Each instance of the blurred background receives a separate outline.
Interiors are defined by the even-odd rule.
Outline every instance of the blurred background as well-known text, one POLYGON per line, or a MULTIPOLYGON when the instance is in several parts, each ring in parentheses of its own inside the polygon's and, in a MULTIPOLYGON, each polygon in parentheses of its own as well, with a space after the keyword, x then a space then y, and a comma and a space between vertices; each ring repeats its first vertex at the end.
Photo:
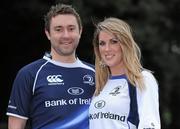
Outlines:
POLYGON ((145 68, 152 70, 159 83, 160 110, 162 129, 180 129, 180 113, 179 109, 180 97, 180 54, 180 0, 11 0, 13 1, 1 2, 0 7, 1 39, 0 43, 1 49, 1 56, 0 71, 1 75, 0 86, 0 129, 7 129, 7 121, 6 110, 12 86, 13 81, 19 69, 25 65, 37 59, 42 58, 44 52, 50 49, 50 44, 44 33, 44 23, 43 18, 50 6, 58 2, 70 4, 80 13, 83 23, 83 32, 79 47, 78 46, 77 54, 79 58, 90 63, 94 63, 94 59, 92 45, 92 38, 94 30, 94 26, 93 23, 100 21, 106 17, 110 17, 111 16, 120 18, 129 23, 133 30, 135 40, 139 45, 142 51, 142 62, 145 68))

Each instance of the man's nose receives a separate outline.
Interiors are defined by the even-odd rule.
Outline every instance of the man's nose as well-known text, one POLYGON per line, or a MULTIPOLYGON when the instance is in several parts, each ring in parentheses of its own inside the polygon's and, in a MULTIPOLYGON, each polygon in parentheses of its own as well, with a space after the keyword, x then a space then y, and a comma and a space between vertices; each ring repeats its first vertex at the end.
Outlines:
POLYGON ((69 33, 68 30, 65 29, 63 32, 63 37, 69 37, 69 33))

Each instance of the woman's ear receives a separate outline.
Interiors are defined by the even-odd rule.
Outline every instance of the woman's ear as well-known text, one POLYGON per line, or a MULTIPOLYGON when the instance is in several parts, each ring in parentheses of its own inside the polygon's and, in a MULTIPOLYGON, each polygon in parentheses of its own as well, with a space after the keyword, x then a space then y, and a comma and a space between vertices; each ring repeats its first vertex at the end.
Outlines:
POLYGON ((82 31, 83 29, 84 28, 80 29, 79 34, 81 38, 82 31))

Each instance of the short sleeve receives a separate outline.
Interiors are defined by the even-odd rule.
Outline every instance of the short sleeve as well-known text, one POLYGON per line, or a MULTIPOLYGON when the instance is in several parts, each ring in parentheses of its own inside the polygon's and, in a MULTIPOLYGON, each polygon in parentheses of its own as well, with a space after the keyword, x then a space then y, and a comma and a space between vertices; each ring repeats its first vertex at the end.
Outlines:
POLYGON ((29 115, 29 110, 31 100, 32 92, 33 79, 29 72, 24 70, 25 69, 21 69, 18 73, 14 81, 11 93, 7 110, 7 115, 18 117, 24 119, 28 119, 29 115))

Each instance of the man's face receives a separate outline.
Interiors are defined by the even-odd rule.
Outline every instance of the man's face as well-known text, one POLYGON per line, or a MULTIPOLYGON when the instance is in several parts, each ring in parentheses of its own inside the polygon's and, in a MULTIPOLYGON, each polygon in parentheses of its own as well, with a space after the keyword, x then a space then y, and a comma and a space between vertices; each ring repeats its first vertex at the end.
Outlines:
POLYGON ((79 42, 81 35, 82 30, 79 30, 78 24, 75 16, 68 14, 64 14, 62 15, 58 15, 52 18, 50 24, 50 28, 49 32, 47 31, 45 31, 47 36, 51 43, 51 51, 55 51, 53 53, 57 54, 61 56, 74 56, 75 54, 76 49, 79 43, 79 42))

